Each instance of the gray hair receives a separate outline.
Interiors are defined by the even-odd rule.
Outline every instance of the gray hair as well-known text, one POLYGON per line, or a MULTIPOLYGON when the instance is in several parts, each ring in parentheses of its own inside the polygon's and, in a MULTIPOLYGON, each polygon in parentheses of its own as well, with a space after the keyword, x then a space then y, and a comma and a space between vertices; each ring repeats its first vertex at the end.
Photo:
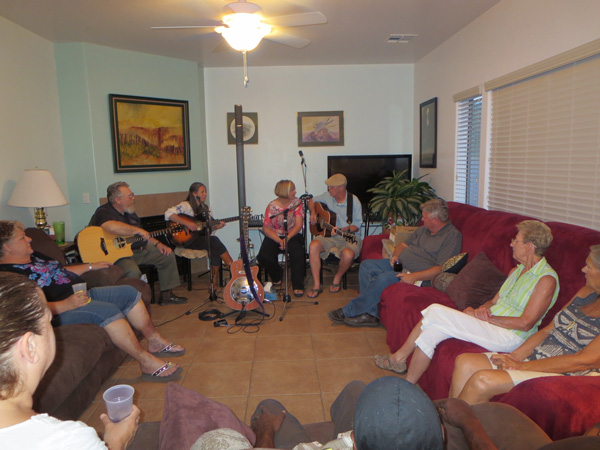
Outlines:
POLYGON ((553 237, 551 230, 545 223, 535 220, 526 220, 516 225, 516 227, 523 235, 524 241, 533 243, 535 250, 535 254, 538 256, 542 256, 552 243, 553 237))
POLYGON ((594 245, 590 247, 590 258, 596 267, 600 270, 600 245, 594 245))
POLYGON ((420 208, 423 213, 428 213, 430 217, 439 219, 443 223, 448 222, 449 218, 449 211, 448 206, 446 201, 442 199, 433 199, 421 204, 420 208))
POLYGON ((116 198, 120 196, 120 188, 123 187, 129 187, 128 183, 121 181, 120 182, 116 182, 108 186, 107 191, 107 197, 108 201, 112 204, 116 198))
POLYGON ((0 272, 0 302, 2 306, 0 310, 0 400, 9 399, 17 393, 20 383, 20 376, 11 359, 13 348, 22 336, 29 332, 39 335, 43 333, 42 322, 46 309, 43 293, 35 282, 22 275, 8 272, 0 272))
POLYGON ((14 238, 19 230, 24 232, 25 228, 24 225, 18 221, 14 221, 2 220, 0 223, 0 258, 4 256, 4 252, 3 248, 4 244, 14 238))

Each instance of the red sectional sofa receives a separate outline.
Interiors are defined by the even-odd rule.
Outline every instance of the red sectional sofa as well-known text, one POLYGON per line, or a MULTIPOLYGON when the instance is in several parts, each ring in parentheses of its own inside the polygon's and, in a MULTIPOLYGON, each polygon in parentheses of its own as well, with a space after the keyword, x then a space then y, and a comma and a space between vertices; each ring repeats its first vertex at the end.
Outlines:
MULTIPOLYGON (((554 439, 580 435, 595 423, 600 422, 600 377, 558 377, 533 380, 522 383, 503 396, 496 396, 494 400, 513 405, 531 418, 554 439)), ((517 232, 515 225, 524 220, 532 218, 516 214, 487 210, 449 201, 450 217, 454 226, 463 233, 463 252, 469 252, 469 261, 482 251, 505 275, 517 263, 513 260, 510 242, 517 232)), ((600 232, 582 227, 556 222, 548 222, 554 237, 553 243, 546 253, 547 260, 559 275, 560 293, 556 303, 543 320, 542 326, 548 324, 557 313, 586 282, 581 271, 591 245, 600 244, 600 232)), ((387 330, 387 343, 392 352, 398 350, 421 317, 420 312, 433 303, 439 303, 450 307, 457 308, 448 296, 432 287, 419 287, 397 283, 383 291, 379 308, 381 321, 387 330)), ((418 383, 433 400, 447 397, 456 356, 463 353, 485 351, 482 347, 455 339, 450 339, 440 344, 428 369, 418 383)), ((382 241, 387 235, 366 236, 363 243, 361 259, 381 259, 382 241)))

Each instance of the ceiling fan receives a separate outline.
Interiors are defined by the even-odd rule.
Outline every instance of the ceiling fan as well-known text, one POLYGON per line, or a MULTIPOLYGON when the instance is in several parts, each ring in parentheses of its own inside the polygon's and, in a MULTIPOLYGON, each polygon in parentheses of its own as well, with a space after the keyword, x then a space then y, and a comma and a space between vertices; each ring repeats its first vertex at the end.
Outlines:
POLYGON ((262 39, 297 48, 302 48, 310 44, 309 40, 281 32, 279 28, 322 24, 327 23, 326 17, 318 11, 265 18, 260 14, 261 9, 259 5, 241 0, 227 4, 223 9, 231 11, 220 20, 208 19, 203 24, 193 25, 151 27, 155 30, 201 28, 214 28, 215 32, 221 34, 232 48, 243 53, 245 75, 244 82, 245 87, 248 81, 247 74, 246 53, 256 48, 262 39))

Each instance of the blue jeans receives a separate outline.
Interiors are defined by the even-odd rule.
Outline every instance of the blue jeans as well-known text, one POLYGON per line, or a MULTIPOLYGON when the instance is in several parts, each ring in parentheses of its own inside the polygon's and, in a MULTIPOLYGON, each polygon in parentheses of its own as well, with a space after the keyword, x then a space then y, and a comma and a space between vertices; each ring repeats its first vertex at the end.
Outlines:
POLYGON ((111 286, 107 287, 92 288, 87 291, 92 300, 90 303, 81 307, 58 315, 58 325, 81 324, 88 323, 97 325, 103 327, 119 319, 124 319, 139 301, 141 297, 141 293, 131 286, 111 286))
POLYGON ((366 313, 379 318, 378 310, 378 306, 382 292, 389 286, 399 281, 399 279, 390 264, 389 259, 370 259, 362 262, 359 269, 359 277, 360 295, 348 303, 342 310, 345 317, 354 317, 366 313))

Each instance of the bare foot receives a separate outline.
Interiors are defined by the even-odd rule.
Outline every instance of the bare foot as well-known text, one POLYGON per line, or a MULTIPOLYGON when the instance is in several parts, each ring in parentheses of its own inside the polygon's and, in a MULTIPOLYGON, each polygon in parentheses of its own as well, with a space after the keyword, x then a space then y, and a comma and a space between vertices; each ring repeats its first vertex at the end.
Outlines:
POLYGON ((262 406, 261 405, 260 413, 253 416, 251 420, 251 428, 256 436, 256 440, 255 447, 274 448, 274 436, 281 426, 287 411, 283 411, 279 414, 275 415, 271 413, 262 406))

